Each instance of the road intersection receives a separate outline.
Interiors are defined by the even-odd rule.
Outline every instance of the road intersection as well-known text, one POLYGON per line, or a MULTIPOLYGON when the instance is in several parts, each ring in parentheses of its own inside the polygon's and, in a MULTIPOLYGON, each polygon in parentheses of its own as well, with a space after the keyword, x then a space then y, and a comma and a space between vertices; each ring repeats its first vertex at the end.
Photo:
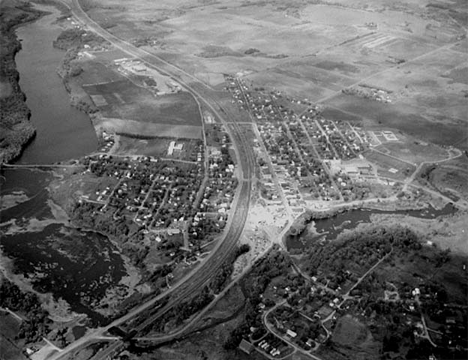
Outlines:
POLYGON ((232 214, 229 219, 224 235, 203 262, 168 290, 138 306, 106 326, 97 328, 90 331, 84 336, 61 350, 51 355, 48 359, 53 360, 61 359, 94 343, 101 341, 111 341, 111 345, 103 351, 96 354, 96 359, 105 359, 119 350, 124 345, 122 340, 113 340, 104 336, 111 328, 124 324, 143 312, 154 308, 163 299, 169 298, 168 302, 159 308, 155 313, 135 330, 141 329, 162 316, 187 297, 203 287, 224 263, 235 248, 243 231, 249 208, 251 193, 251 179, 254 173, 255 160, 252 148, 248 143, 245 135, 241 130, 235 119, 228 114, 219 103, 220 95, 209 86, 174 65, 169 63, 155 55, 138 48, 104 30, 83 11, 78 0, 73 0, 70 4, 63 2, 71 11, 74 16, 83 26, 99 35, 121 50, 145 63, 149 67, 153 68, 177 82, 197 100, 208 108, 224 125, 231 138, 238 161, 239 171, 239 184, 233 204, 232 214))

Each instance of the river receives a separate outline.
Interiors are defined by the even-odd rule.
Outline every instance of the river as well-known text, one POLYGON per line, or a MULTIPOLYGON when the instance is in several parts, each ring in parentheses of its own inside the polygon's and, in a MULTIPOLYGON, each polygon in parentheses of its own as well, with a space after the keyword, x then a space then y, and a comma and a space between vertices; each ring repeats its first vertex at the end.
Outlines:
POLYGON ((0 194, 3 208, 0 220, 0 254, 14 260, 15 271, 24 274, 36 290, 45 293, 52 292, 57 299, 61 297, 69 303, 73 311, 86 314, 96 323, 103 323, 106 319, 93 309, 105 295, 107 290, 118 284, 126 273, 124 262, 117 249, 108 238, 96 232, 70 227, 66 214, 54 205, 50 198, 47 186, 53 178, 53 173, 38 170, 20 169, 7 169, 2 172, 4 177, 0 179, 1 189, 0 194))
MULTIPOLYGON (((111 287, 119 282, 126 272, 123 261, 114 245, 104 236, 95 232, 78 229, 69 226, 66 214, 55 206, 51 200, 47 188, 54 175, 50 172, 20 169, 3 169, 0 178, 0 204, 2 208, 0 219, 0 255, 13 259, 15 271, 25 274, 37 291, 53 293, 56 298, 62 298, 70 304, 73 311, 86 314, 97 323, 104 321, 104 317, 94 311, 95 306, 111 287)), ((97 137, 89 117, 85 114, 70 106, 69 96, 61 79, 56 72, 66 52, 53 48, 52 43, 63 30, 54 22, 61 13, 53 7, 35 5, 37 9, 51 13, 36 21, 17 29, 18 38, 22 39, 22 49, 16 56, 17 69, 20 74, 20 87, 27 97, 27 104, 31 111, 31 120, 37 130, 37 135, 16 163, 23 164, 50 164, 84 156, 97 149, 97 137)))
POLYGON ((335 239, 344 229, 353 229, 360 223, 371 223, 371 214, 402 215, 419 218, 433 219, 440 216, 449 215, 454 213, 458 210, 453 205, 447 204, 443 209, 436 209, 431 206, 418 210, 402 210, 390 211, 363 209, 350 210, 324 219, 310 221, 308 225, 301 235, 295 236, 289 236, 286 240, 287 249, 298 249, 307 248, 307 244, 311 241, 324 237, 328 239, 335 239), (315 228, 311 231, 308 230, 311 224, 315 228))
POLYGON ((37 131, 36 137, 26 148, 17 163, 24 164, 48 164, 84 156, 97 148, 97 139, 95 131, 88 116, 70 105, 69 95, 57 71, 66 52, 53 48, 52 44, 61 32, 62 28, 53 22, 61 14, 55 7, 34 5, 38 9, 51 13, 34 22, 21 27, 17 29, 18 38, 22 40, 22 49, 16 56, 17 69, 20 74, 20 86, 27 98, 26 104, 31 111, 31 120, 37 131))

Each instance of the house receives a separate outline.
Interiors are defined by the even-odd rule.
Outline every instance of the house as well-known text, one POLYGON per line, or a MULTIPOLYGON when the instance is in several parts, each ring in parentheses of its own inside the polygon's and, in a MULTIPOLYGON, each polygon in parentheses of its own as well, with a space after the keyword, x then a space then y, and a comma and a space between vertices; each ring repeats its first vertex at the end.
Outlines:
POLYGON ((286 333, 289 337, 294 338, 297 336, 297 333, 289 329, 286 332, 286 333))
POLYGON ((239 348, 243 351, 248 354, 250 354, 254 348, 254 345, 244 339, 243 338, 240 344, 239 343, 239 348))

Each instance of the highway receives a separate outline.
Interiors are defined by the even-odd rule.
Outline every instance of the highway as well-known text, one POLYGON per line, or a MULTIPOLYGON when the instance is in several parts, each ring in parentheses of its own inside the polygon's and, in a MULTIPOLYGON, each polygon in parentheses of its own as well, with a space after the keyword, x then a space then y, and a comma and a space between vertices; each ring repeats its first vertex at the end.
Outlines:
MULTIPOLYGON (((248 141, 234 118, 230 116, 223 108, 219 101, 228 98, 231 94, 217 92, 190 74, 158 57, 134 46, 127 42, 109 33, 88 17, 81 7, 78 0, 72 0, 71 5, 61 1, 70 8, 75 18, 90 30, 96 33, 111 43, 117 48, 143 61, 148 66, 153 68, 177 82, 205 106, 225 125, 231 139, 235 151, 240 174, 238 187, 224 235, 203 262, 167 291, 140 305, 105 327, 94 329, 81 338, 48 358, 52 360, 61 359, 91 344, 102 340, 102 335, 112 327, 122 325, 145 311, 153 308, 162 299, 170 296, 169 301, 143 322, 135 327, 135 330, 140 331, 162 316, 189 296, 200 290, 217 272, 235 248, 244 228, 248 213, 251 194, 251 179, 254 173, 255 159, 252 146, 248 141)), ((112 343, 109 347, 95 355, 94 359, 105 359, 112 356, 123 346, 123 342, 119 340, 112 343)))

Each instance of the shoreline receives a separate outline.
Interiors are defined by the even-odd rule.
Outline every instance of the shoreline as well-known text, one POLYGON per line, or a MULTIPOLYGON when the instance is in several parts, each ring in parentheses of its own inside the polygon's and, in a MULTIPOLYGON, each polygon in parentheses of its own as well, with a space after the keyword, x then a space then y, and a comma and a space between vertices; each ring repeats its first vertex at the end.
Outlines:
MULTIPOLYGON (((31 110, 26 103, 27 96, 19 86, 21 75, 17 68, 16 56, 22 49, 22 44, 17 34, 17 30, 21 27, 31 24, 52 13, 46 10, 37 8, 40 6, 54 6, 61 14, 56 20, 68 16, 69 9, 61 3, 54 0, 35 0, 30 2, 2 6, 2 13, 0 17, 0 37, 4 51, 1 55, 0 60, 5 64, 0 70, 0 131, 2 135, 0 139, 2 146, 0 150, 0 163, 11 164, 20 159, 24 151, 36 136, 36 128, 31 122, 31 110)), ((89 118, 97 135, 98 133, 93 121, 92 113, 81 107, 74 100, 72 91, 69 89, 65 66, 66 54, 64 54, 58 73, 69 96, 69 103, 89 118)))
POLYGON ((0 82, 5 93, 0 95, 0 106, 1 110, 0 123, 0 128, 3 134, 2 142, 4 143, 0 152, 0 163, 11 163, 20 157, 24 149, 36 137, 36 128, 30 123, 31 112, 26 103, 26 96, 19 86, 20 74, 17 69, 16 60, 16 55, 22 48, 21 41, 17 38, 16 30, 20 27, 34 22, 47 14, 47 12, 36 9, 30 3, 18 5, 14 7, 8 6, 4 6, 1 18, 0 36, 2 42, 2 46, 5 50, 1 56, 1 61, 5 64, 0 71, 0 82))

